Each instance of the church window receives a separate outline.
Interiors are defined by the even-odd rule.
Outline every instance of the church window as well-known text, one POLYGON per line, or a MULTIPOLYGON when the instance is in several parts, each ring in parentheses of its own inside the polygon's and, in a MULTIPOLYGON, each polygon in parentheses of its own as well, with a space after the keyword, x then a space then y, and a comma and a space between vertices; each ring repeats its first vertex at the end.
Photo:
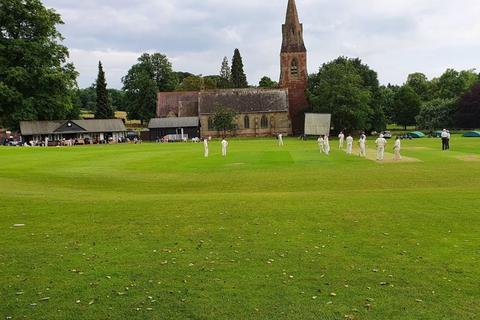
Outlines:
POLYGON ((261 119, 261 128, 263 129, 268 128, 268 119, 264 114, 261 119))
POLYGON ((297 59, 293 59, 291 63, 291 75, 296 77, 296 75, 297 77, 299 72, 298 67, 298 63, 297 59))
POLYGON ((245 116, 244 119, 244 127, 245 129, 249 129, 250 127, 250 121, 248 116, 245 116))
POLYGON ((214 118, 210 117, 208 119, 208 128, 209 130, 213 130, 214 128, 213 119, 214 118))

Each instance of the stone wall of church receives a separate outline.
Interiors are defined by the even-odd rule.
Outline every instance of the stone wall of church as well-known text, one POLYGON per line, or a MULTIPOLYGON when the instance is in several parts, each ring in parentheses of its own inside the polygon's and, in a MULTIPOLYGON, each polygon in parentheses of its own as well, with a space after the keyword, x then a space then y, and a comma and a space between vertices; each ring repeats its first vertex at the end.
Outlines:
MULTIPOLYGON (((281 133, 285 135, 291 135, 292 133, 291 123, 289 113, 285 111, 286 112, 258 113, 242 113, 236 116, 236 121, 237 129, 227 134, 230 136, 250 137, 273 136, 281 133)), ((224 133, 216 131, 209 126, 209 121, 212 117, 212 115, 200 115, 201 133, 202 137, 219 137, 224 133)))

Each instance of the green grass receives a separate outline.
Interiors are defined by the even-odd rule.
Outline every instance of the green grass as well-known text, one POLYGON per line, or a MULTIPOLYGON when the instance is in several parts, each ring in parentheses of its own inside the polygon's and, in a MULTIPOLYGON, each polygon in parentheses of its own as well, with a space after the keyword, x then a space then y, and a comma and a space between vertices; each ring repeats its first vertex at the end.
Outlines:
POLYGON ((466 139, 454 136, 451 152, 439 151, 440 140, 426 139, 404 142, 403 155, 421 160, 414 163, 377 163, 354 156, 349 158, 332 143, 333 154, 329 157, 320 155, 315 141, 286 140, 285 148, 279 148, 273 140, 231 140, 229 158, 221 159, 219 142, 212 142, 210 159, 203 158, 202 144, 92 146, 69 148, 0 148, 0 318, 25 319, 442 319, 476 319, 480 313, 479 293, 480 271, 480 161, 461 161, 480 159, 480 139, 466 139), (13 224, 26 224, 23 228, 14 228, 13 224))

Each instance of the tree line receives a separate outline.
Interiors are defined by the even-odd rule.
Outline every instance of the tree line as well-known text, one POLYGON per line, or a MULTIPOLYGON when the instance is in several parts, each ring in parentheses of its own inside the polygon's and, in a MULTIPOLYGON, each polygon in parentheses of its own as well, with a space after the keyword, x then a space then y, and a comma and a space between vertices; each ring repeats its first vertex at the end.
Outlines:
MULTIPOLYGON (((205 76, 175 71, 167 57, 160 53, 142 54, 122 79, 122 90, 108 89, 103 64, 99 62, 97 80, 89 88, 79 89, 76 81, 78 74, 73 64, 68 62, 69 49, 62 45, 63 38, 56 28, 64 22, 54 10, 45 8, 40 0, 24 0, 20 1, 0 0, 0 126, 16 129, 21 120, 79 119, 81 110, 87 110, 95 113, 96 118, 112 118, 115 110, 127 111, 129 118, 146 121, 155 116, 157 93, 161 91, 191 91, 249 87, 240 51, 236 48, 230 63, 226 56, 222 61, 218 75, 205 76)), ((403 85, 380 85, 377 73, 359 59, 340 57, 333 61, 323 64, 316 73, 309 75, 309 85, 306 93, 310 103, 310 111, 331 113, 334 127, 338 130, 384 130, 387 124, 394 123, 406 127, 414 124, 420 128, 432 130, 444 127, 480 128, 480 76, 473 70, 457 71, 449 68, 439 78, 429 79, 422 73, 411 73, 403 85)), ((278 83, 265 76, 259 81, 258 88, 278 88, 278 83)))
POLYGON ((480 75, 474 69, 459 71, 448 69, 438 78, 429 79, 423 73, 413 73, 409 75, 405 83, 400 86, 389 84, 383 87, 379 83, 377 73, 359 59, 352 59, 344 57, 339 57, 333 61, 323 64, 317 73, 310 75, 307 93, 311 106, 311 112, 331 113, 333 125, 337 131, 362 129, 368 131, 384 131, 389 123, 400 125, 405 129, 409 126, 416 126, 420 129, 431 130, 446 128, 480 128, 480 75))

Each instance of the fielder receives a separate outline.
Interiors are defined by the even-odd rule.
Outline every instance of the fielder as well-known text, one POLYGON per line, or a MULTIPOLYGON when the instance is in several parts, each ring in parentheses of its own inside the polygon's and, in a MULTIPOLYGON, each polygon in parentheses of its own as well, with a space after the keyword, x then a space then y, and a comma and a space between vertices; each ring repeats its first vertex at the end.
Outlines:
POLYGON ((205 158, 208 158, 209 156, 209 143, 207 139, 204 139, 204 154, 205 158))
POLYGON ((338 135, 339 141, 339 149, 343 149, 344 148, 344 144, 345 136, 343 132, 343 131, 338 135))
POLYGON ((225 157, 227 156, 228 141, 224 138, 221 142, 222 150, 222 156, 225 157))
POLYGON ((385 146, 387 145, 387 141, 384 138, 383 134, 381 134, 377 139, 375 142, 375 143, 377 147, 377 155, 376 160, 379 161, 383 161, 384 159, 385 146))
POLYGON ((353 137, 349 134, 347 138, 346 137, 347 147, 347 154, 350 155, 352 154, 353 145, 353 141, 354 141, 353 137))
POLYGON ((364 133, 361 134, 359 141, 360 153, 360 157, 365 157, 367 156, 366 147, 366 137, 364 133))
POLYGON ((401 141, 399 137, 397 137, 395 141, 394 148, 394 160, 398 161, 403 159, 402 158, 400 153, 401 149, 401 141))
POLYGON ((283 136, 280 132, 280 134, 278 134, 278 142, 279 146, 284 146, 283 136))
POLYGON ((326 135, 324 139, 324 151, 326 155, 329 155, 330 151, 329 137, 326 135))
POLYGON ((318 140, 317 140, 320 152, 320 153, 324 153, 324 140, 322 136, 319 136, 318 140))

